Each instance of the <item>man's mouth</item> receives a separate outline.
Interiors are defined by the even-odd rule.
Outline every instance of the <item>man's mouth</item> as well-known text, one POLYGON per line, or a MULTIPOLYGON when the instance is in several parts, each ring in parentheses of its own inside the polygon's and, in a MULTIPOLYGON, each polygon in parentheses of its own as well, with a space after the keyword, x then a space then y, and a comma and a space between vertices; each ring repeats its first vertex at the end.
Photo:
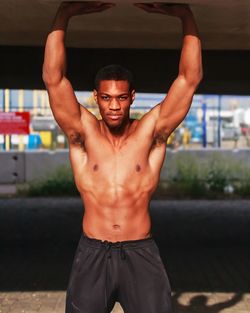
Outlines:
POLYGON ((112 119, 113 120, 117 120, 122 117, 120 116, 122 115, 113 114, 108 114, 108 118, 112 119))

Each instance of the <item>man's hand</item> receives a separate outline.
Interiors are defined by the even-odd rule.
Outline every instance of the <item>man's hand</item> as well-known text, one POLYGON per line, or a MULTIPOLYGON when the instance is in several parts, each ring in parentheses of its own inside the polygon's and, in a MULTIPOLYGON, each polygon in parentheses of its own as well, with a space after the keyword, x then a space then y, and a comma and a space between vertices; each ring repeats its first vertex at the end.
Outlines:
POLYGON ((65 1, 63 2, 62 2, 59 8, 60 12, 61 10, 66 13, 67 13, 69 17, 74 17, 72 16, 87 14, 101 12, 106 10, 116 5, 113 3, 109 3, 98 1, 65 1))
POLYGON ((144 10, 149 13, 157 13, 182 18, 191 13, 191 11, 188 5, 186 4, 178 4, 158 2, 155 2, 151 3, 135 3, 134 5, 139 8, 144 10))

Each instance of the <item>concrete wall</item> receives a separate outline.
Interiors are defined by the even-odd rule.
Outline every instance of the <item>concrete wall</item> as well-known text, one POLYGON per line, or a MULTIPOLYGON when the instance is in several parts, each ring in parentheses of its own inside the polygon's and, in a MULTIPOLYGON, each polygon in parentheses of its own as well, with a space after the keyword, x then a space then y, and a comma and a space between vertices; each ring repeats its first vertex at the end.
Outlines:
POLYGON ((55 170, 58 166, 69 164, 68 150, 59 150, 55 151, 44 151, 20 152, 16 151, 8 152, 0 152, 0 184, 7 184, 29 182, 36 179, 40 179, 48 175, 55 170))
MULTIPOLYGON (((16 151, 9 152, 0 152, 0 184, 12 184, 16 183, 29 182, 35 179, 40 179, 52 173, 58 166, 65 165, 69 165, 69 157, 68 150, 59 150, 55 151, 14 152, 16 151)), ((250 149, 234 150, 210 149, 201 149, 199 150, 178 150, 174 151, 168 150, 166 156, 164 164, 161 173, 161 179, 163 180, 167 178, 170 171, 173 173, 176 165, 176 161, 181 158, 183 161, 193 158, 200 164, 205 164, 212 156, 222 157, 231 162, 235 162, 240 164, 244 163, 250 166, 250 149)))
POLYGON ((69 155, 68 150, 58 150, 56 151, 42 151, 26 152, 25 155, 25 181, 27 181, 28 182, 38 178, 42 178, 49 175, 49 174, 62 165, 69 165, 69 155))
POLYGON ((25 153, 7 152, 1 152, 0 155, 0 184, 9 183, 9 184, 20 183, 25 181, 25 170, 26 166, 25 161, 25 153))

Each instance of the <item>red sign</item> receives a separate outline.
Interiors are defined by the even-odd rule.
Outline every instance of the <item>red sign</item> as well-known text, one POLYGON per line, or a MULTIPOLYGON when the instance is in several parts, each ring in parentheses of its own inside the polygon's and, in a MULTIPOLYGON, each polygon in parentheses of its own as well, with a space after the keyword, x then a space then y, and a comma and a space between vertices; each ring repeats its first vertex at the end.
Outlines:
POLYGON ((0 112, 0 134, 8 135, 17 134, 29 134, 30 114, 29 112, 0 112))

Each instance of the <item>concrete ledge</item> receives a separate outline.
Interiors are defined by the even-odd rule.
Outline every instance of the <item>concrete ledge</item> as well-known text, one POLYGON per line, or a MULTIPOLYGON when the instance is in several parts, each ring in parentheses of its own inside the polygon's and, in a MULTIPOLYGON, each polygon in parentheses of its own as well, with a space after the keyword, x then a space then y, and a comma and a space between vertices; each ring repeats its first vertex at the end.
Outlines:
POLYGON ((10 152, 1 152, 0 155, 0 184, 10 184, 21 183, 25 181, 25 154, 27 153, 22 152, 18 152, 12 151, 10 152))
MULTIPOLYGON (((45 151, 30 151, 20 152, 16 151, 8 152, 0 152, 0 184, 10 184, 30 182, 37 179, 41 179, 56 170, 59 166, 66 165, 70 165, 69 156, 69 150, 63 150, 49 151, 43 150, 45 151)), ((204 165, 213 157, 222 158, 226 161, 250 166, 250 149, 242 149, 238 150, 224 149, 208 148, 206 149, 194 149, 184 150, 180 149, 176 150, 167 150, 166 156, 161 173, 161 179, 165 180, 169 175, 175 171, 177 159, 187 160, 194 159, 200 166, 204 165)))
POLYGON ((25 182, 29 182, 33 180, 40 179, 45 177, 62 165, 69 165, 69 158, 68 154, 69 154, 68 150, 59 150, 55 151, 34 151, 25 153, 25 182))

